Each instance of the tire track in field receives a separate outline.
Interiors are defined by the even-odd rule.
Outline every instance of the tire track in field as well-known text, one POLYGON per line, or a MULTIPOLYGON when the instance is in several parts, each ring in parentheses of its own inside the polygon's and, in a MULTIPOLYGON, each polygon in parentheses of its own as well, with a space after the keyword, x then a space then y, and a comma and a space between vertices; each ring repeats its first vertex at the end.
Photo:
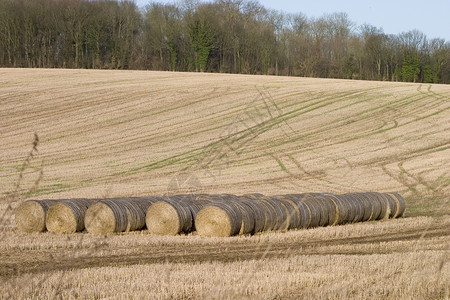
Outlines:
MULTIPOLYGON (((177 155, 171 158, 164 159, 163 161, 152 163, 154 164, 147 166, 151 169, 155 166, 159 168, 164 166, 164 161, 171 165, 175 163, 184 163, 189 160, 193 159, 192 155, 182 158, 183 154, 177 155)), ((314 102, 309 105, 313 106, 325 102, 325 106, 331 104, 335 102, 337 97, 331 97, 322 101, 318 102, 314 102), (332 99, 333 101, 328 102, 326 101, 332 99)), ((385 124, 380 127, 372 130, 372 134, 375 134, 386 131, 386 128, 383 128, 385 124)), ((293 118, 297 117, 303 113, 301 112, 296 115, 292 115, 286 118, 281 121, 286 121, 293 118)), ((357 94, 360 92, 354 92, 349 93, 343 93, 345 94, 338 98, 344 98, 352 95, 353 94, 357 94)), ((361 138, 360 136, 354 137, 354 136, 346 140, 343 140, 342 143, 343 143, 361 138)), ((414 95, 401 100, 409 100, 409 104, 412 103, 418 99, 416 99, 410 100, 413 97, 417 97, 414 95)), ((311 132, 310 135, 315 136, 319 134, 323 131, 322 127, 320 130, 315 132, 311 132)), ((238 132, 241 136, 241 138, 244 138, 249 135, 244 132, 238 132)), ((267 131, 267 128, 263 128, 262 130, 259 130, 258 136, 267 131)), ((394 122, 394 126, 387 130, 398 127, 398 123, 394 122)), ((254 131, 255 128, 250 128, 246 131, 254 131)), ((353 116, 356 117, 360 117, 361 113, 353 116)), ((191 154, 194 152, 190 151, 184 154, 191 154)), ((367 136, 368 134, 364 132, 363 136, 367 136)), ((380 109, 380 107, 376 107, 374 110, 380 109)), ((311 144, 315 143, 315 140, 310 142, 311 144)), ((200 150, 202 149, 194 149, 193 151, 200 150)), ((273 127, 273 124, 268 126, 269 127, 273 127)), ((134 172, 139 170, 133 169, 134 172)), ((290 112, 286 114, 293 114, 290 112)), ((310 110, 316 109, 315 107, 310 110)), ((334 125, 333 128, 337 128, 334 125)), ((367 111, 363 113, 368 113, 367 111)), ((305 137, 303 135, 302 139, 305 137)), ((329 145, 325 145, 325 147, 329 145)))
POLYGON ((126 266, 148 264, 173 263, 189 263, 216 262, 225 263, 229 262, 265 259, 298 256, 323 255, 360 255, 389 254, 395 252, 411 253, 413 249, 400 246, 389 248, 375 246, 396 242, 426 242, 438 238, 450 237, 447 226, 440 222, 425 228, 400 228, 396 231, 379 234, 374 233, 358 237, 348 237, 344 238, 332 237, 310 240, 276 241, 263 244, 256 242, 252 243, 231 239, 222 239, 220 243, 212 244, 189 244, 189 251, 186 251, 186 245, 180 244, 157 246, 144 246, 134 247, 132 253, 122 254, 114 254, 115 249, 104 248, 101 253, 93 253, 88 256, 73 257, 69 255, 66 260, 63 252, 68 249, 46 250, 37 251, 31 250, 22 250, 0 256, 0 278, 4 279, 26 274, 35 274, 58 271, 114 266, 126 266))

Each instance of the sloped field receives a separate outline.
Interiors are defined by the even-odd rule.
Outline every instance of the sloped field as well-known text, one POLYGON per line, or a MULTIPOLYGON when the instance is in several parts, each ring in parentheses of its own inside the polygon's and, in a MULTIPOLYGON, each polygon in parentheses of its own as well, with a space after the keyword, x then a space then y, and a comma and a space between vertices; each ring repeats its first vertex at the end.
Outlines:
POLYGON ((108 297, 128 294, 130 277, 137 280, 136 298, 151 288, 154 297, 204 298, 216 284, 215 293, 233 298, 244 295, 256 298, 263 293, 269 297, 381 297, 444 297, 448 290, 448 264, 444 263, 448 247, 448 218, 450 211, 450 86, 282 77, 160 72, 79 70, 0 69, 0 176, 1 214, 0 277, 9 279, 4 287, 13 292, 25 282, 24 297, 39 291, 50 297, 55 289, 65 297, 108 297), (259 192, 267 195, 289 193, 324 192, 397 191, 407 199, 406 219, 373 224, 349 225, 266 235, 225 239, 201 239, 195 236, 159 238, 144 233, 97 238, 77 235, 56 236, 46 233, 29 236, 15 231, 12 210, 25 198, 41 199, 71 197, 93 198, 171 194, 192 191, 241 194, 259 192), (73 280, 85 276, 102 286, 96 290, 87 286, 92 282, 73 280), (341 287, 342 280, 353 273, 360 279, 341 287), (277 271, 281 274, 272 284, 266 278, 277 271), (35 132, 40 140, 30 157, 35 132), (142 274, 154 279, 144 284, 142 274), (208 270, 217 270, 214 276, 207 277, 208 270), (104 281, 118 283, 108 288, 104 281))

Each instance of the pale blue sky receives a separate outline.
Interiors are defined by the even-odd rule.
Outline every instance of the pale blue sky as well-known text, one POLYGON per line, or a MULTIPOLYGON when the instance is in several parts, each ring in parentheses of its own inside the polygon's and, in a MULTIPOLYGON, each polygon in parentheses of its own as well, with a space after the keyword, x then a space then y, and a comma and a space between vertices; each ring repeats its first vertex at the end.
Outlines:
MULTIPOLYGON (((450 0, 370 0, 366 1, 362 0, 312 0, 304 1, 282 0, 259 0, 259 3, 266 7, 290 13, 302 12, 309 17, 319 17, 326 13, 341 12, 346 12, 352 21, 359 25, 366 23, 383 28, 385 33, 390 34, 396 34, 414 29, 420 30, 430 38, 443 38, 450 42, 450 0)), ((138 6, 142 7, 151 2, 151 0, 134 0, 138 6)), ((176 3, 178 0, 158 0, 153 2, 166 3, 176 3)))

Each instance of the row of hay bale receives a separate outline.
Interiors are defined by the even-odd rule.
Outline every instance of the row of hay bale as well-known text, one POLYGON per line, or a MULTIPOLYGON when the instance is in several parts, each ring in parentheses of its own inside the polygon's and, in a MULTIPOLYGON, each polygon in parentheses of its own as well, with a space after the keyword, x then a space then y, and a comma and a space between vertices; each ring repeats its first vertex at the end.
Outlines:
POLYGON ((18 229, 25 232, 42 232, 46 230, 53 233, 73 233, 85 230, 95 233, 108 233, 141 230, 145 225, 145 219, 146 213, 151 204, 163 199, 163 197, 132 197, 128 198, 90 199, 79 198, 73 199, 49 200, 32 200, 26 201, 19 206, 15 213, 15 221, 18 229))
POLYGON ((230 236, 242 234, 252 234, 269 231, 283 231, 301 228, 307 228, 402 217, 406 208, 405 200, 398 193, 354 193, 341 195, 325 193, 309 193, 307 194, 291 194, 267 197, 261 194, 250 194, 239 196, 228 194, 217 194, 181 195, 154 197, 114 198, 98 200, 90 199, 32 200, 24 202, 16 211, 16 222, 18 229, 27 232, 39 232, 47 230, 54 233, 71 233, 86 230, 91 233, 100 234, 140 230, 146 227, 151 234, 172 235, 196 231, 203 236, 230 236))
POLYGON ((291 194, 268 197, 260 194, 245 195, 238 197, 227 197, 213 202, 203 207, 195 217, 195 226, 198 234, 204 236, 230 236, 242 234, 253 234, 266 231, 284 231, 292 229, 339 225, 351 223, 403 217, 406 207, 406 203, 402 196, 397 193, 371 193, 352 193, 339 195, 327 193, 291 194))

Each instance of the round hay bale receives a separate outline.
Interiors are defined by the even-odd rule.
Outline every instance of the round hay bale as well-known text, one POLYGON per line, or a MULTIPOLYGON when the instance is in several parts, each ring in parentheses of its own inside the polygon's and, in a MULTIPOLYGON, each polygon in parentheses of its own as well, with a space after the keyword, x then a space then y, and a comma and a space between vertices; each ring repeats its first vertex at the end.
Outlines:
POLYGON ((133 197, 129 198, 125 198, 127 202, 128 201, 139 207, 145 213, 146 213, 149 207, 154 203, 161 200, 164 197, 133 197))
POLYGON ((384 220, 388 218, 390 213, 389 210, 389 205, 388 200, 379 193, 377 192, 370 192, 368 194, 378 201, 380 208, 380 213, 377 219, 375 220, 384 220))
POLYGON ((185 200, 186 203, 189 204, 189 209, 190 207, 192 214, 194 220, 195 218, 195 217, 200 210, 205 206, 213 202, 205 199, 202 200, 185 200))
POLYGON ((378 219, 381 213, 381 204, 379 200, 378 202, 376 195, 366 192, 367 193, 362 193, 363 195, 361 196, 365 197, 369 204, 372 210, 372 214, 368 220, 369 221, 379 220, 378 219))
POLYGON ((262 199, 258 199, 260 200, 250 200, 260 207, 264 215, 264 225, 262 231, 269 231, 274 230, 277 220, 277 214, 275 210, 272 205, 271 205, 262 199))
POLYGON ((193 219, 192 227, 186 231, 189 232, 196 231, 195 220, 196 217, 199 211, 204 207, 209 204, 213 202, 213 200, 207 195, 202 195, 199 197, 194 198, 196 199, 191 199, 181 200, 184 201, 188 204, 188 208, 190 209, 191 213, 192 221, 193 219))
POLYGON ((351 197, 347 194, 343 194, 338 196, 343 200, 343 204, 347 212, 347 220, 343 223, 353 223, 356 217, 357 209, 355 203, 351 197))
POLYGON ((56 204, 51 206, 48 211, 46 221, 46 226, 48 231, 52 233, 65 234, 79 232, 84 230, 85 226, 84 222, 85 214, 88 208, 95 200, 83 199, 66 199, 68 200, 63 200, 56 204))
POLYGON ((200 236, 213 237, 227 237, 237 235, 241 229, 242 225, 242 217, 240 212, 236 207, 225 202, 215 202, 206 206, 199 211, 195 220, 197 231, 200 236))
POLYGON ((261 200, 266 202, 275 209, 275 225, 273 230, 280 230, 282 231, 287 230, 288 226, 289 226, 287 218, 287 211, 284 205, 274 198, 272 197, 267 197, 263 200, 261 200))
POLYGON ((398 193, 394 192, 387 193, 392 196, 396 202, 396 208, 397 208, 393 217, 394 218, 396 218, 403 217, 406 209, 406 202, 404 198, 398 193))
POLYGON ((20 204, 18 208, 15 211, 15 220, 16 226, 19 230, 27 233, 38 232, 42 232, 46 230, 46 218, 47 212, 50 207, 58 202, 58 200, 29 200, 20 204))
POLYGON ((247 199, 252 199, 256 200, 261 199, 265 197, 263 194, 257 193, 248 193, 250 194, 245 194, 241 196, 244 197, 247 199))
POLYGON ((317 210, 318 216, 319 221, 317 226, 326 226, 328 222, 329 217, 328 214, 328 209, 325 204, 320 198, 320 195, 316 193, 311 193, 309 194, 308 195, 308 199, 312 206, 315 206, 316 210, 317 210))
POLYGON ((318 194, 314 194, 316 201, 318 201, 322 207, 324 213, 323 218, 321 222, 321 226, 325 226, 332 225, 336 221, 337 213, 337 208, 332 200, 328 194, 322 193, 316 193, 318 194))
POLYGON ((287 229, 291 230, 292 229, 296 229, 300 227, 300 221, 301 217, 299 209, 296 203, 288 196, 279 196, 279 201, 286 206, 287 214, 287 219, 289 226, 287 229))
POLYGON ((394 198, 394 197, 386 193, 381 193, 380 195, 386 199, 388 203, 388 210, 387 212, 388 216, 386 217, 390 218, 393 218, 397 210, 397 202, 394 198))
POLYGON ((242 219, 241 228, 239 232, 239 235, 251 234, 254 232, 255 226, 255 218, 252 209, 248 206, 244 204, 239 200, 235 200, 237 201, 228 202, 228 204, 235 206, 236 208, 241 214, 242 219))
POLYGON ((314 199, 312 195, 308 194, 306 194, 301 200, 307 207, 310 212, 310 220, 308 228, 317 227, 318 227, 321 221, 321 211, 322 209, 318 203, 314 199))
POLYGON ((163 201, 158 201, 150 206, 146 214, 146 225, 149 232, 153 234, 162 235, 176 235, 176 234, 189 232, 192 230, 193 224, 192 213, 188 203, 181 201, 170 200, 168 199, 163 201))
POLYGON ((124 231, 126 232, 140 230, 146 225, 145 223, 146 211, 144 211, 140 204, 130 199, 128 200, 125 199, 121 201, 122 205, 126 208, 127 216, 127 225, 124 231))
POLYGON ((302 200, 304 196, 304 194, 289 194, 284 196, 289 197, 289 199, 295 203, 299 211, 300 219, 300 224, 299 228, 306 228, 310 227, 311 219, 311 212, 309 208, 302 200))
POLYGON ((126 207, 119 201, 107 199, 108 200, 101 200, 89 206, 86 212, 85 217, 85 226, 86 230, 90 233, 99 234, 105 234, 117 232, 121 232, 125 231, 128 226, 127 211, 126 207))
POLYGON ((299 209, 300 215, 300 228, 304 228, 305 229, 309 227, 310 227, 311 219, 311 212, 308 206, 303 202, 299 200, 300 201, 295 201, 294 199, 294 201, 297 205, 299 209))
POLYGON ((352 202, 353 208, 355 211, 355 215, 352 221, 351 222, 353 223, 360 222, 363 220, 365 212, 363 206, 359 200, 355 195, 351 194, 347 194, 348 197, 350 202, 352 202))
POLYGON ((334 216, 330 221, 330 225, 332 226, 337 225, 344 224, 347 222, 348 218, 348 206, 345 205, 345 201, 341 199, 338 195, 332 194, 325 194, 333 205, 334 209, 334 212, 330 215, 334 216))
POLYGON ((372 217, 374 211, 373 206, 369 197, 364 193, 354 193, 350 194, 353 195, 359 202, 363 209, 363 216, 361 221, 365 222, 366 221, 370 221, 372 217))
POLYGON ((123 197, 121 198, 108 198, 107 201, 113 201, 119 204, 125 208, 127 215, 127 225, 124 231, 126 232, 140 230, 146 226, 145 221, 146 213, 148 209, 154 202, 159 201, 165 199, 164 197, 123 197))
POLYGON ((289 229, 296 229, 300 228, 302 215, 301 216, 300 210, 298 206, 295 202, 294 200, 287 198, 281 200, 284 201, 288 204, 287 206, 289 214, 288 213, 289 225, 289 229))
POLYGON ((290 218, 289 216, 290 212, 288 207, 290 206, 289 204, 283 201, 278 197, 280 196, 275 196, 271 197, 271 200, 276 202, 277 205, 282 209, 283 213, 282 221, 281 225, 279 229, 281 231, 287 231, 290 227, 290 218))
POLYGON ((255 201, 250 200, 246 198, 242 197, 240 200, 241 204, 247 206, 250 210, 254 220, 254 228, 251 234, 255 234, 263 231, 264 230, 265 222, 265 213, 263 208, 255 201))

